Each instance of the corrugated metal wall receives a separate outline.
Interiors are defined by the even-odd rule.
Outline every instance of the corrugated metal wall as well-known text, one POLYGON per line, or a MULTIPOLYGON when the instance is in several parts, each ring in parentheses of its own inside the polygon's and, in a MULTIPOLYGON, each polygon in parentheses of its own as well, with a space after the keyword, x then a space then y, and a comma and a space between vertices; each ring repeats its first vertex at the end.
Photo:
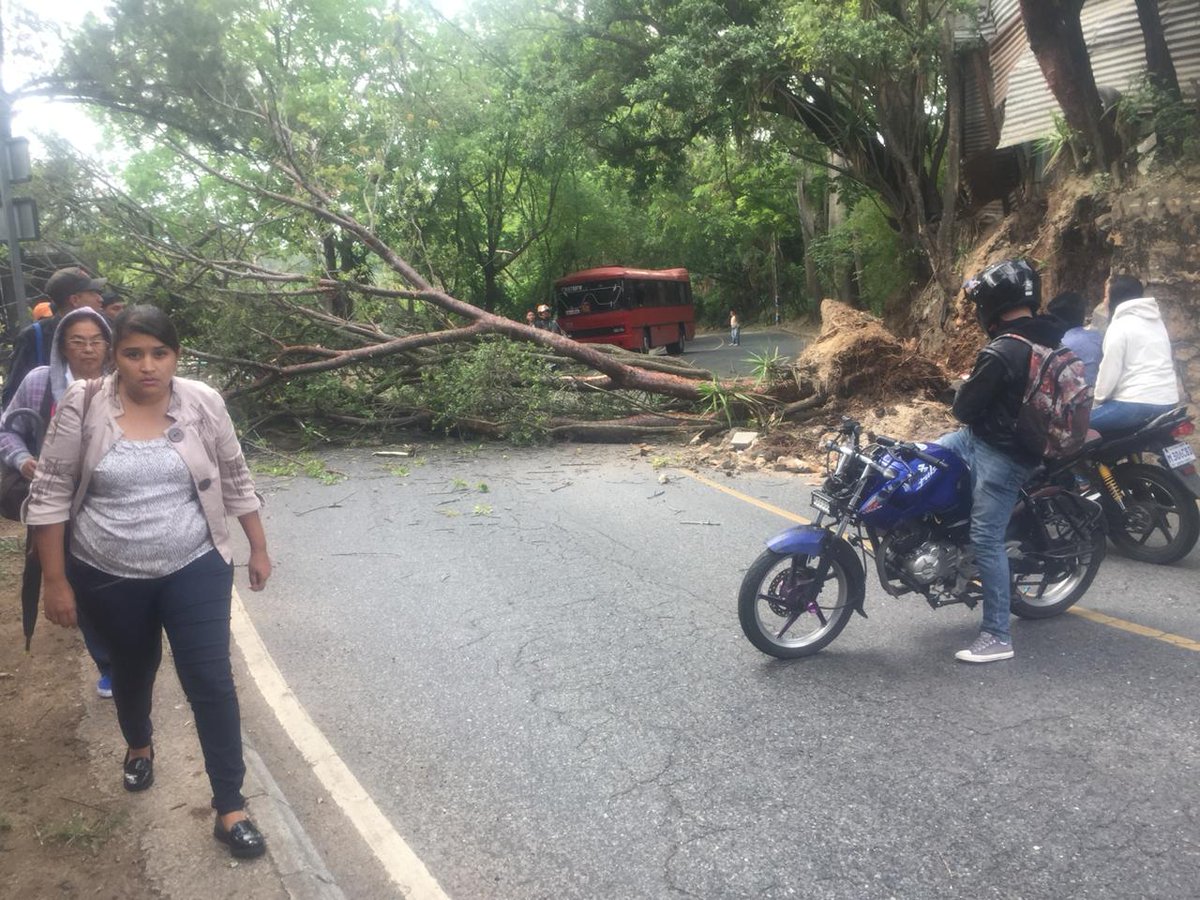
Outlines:
MULTIPOLYGON (((1090 0, 1083 8, 1081 19, 1098 87, 1125 91, 1137 83, 1145 71, 1145 48, 1134 0, 1090 0)), ((1000 93, 1001 70, 996 61, 999 39, 993 49, 993 69, 997 85, 997 103, 1005 99, 1004 122, 998 147, 1007 147, 1044 137, 1052 132, 1054 117, 1060 110, 1025 39, 1022 27, 1020 56, 1006 81, 1004 95, 1000 93)), ((1200 77, 1200 4, 1195 0, 1160 0, 1160 13, 1184 96, 1196 97, 1196 82, 1200 77)))
POLYGON ((1023 22, 1019 13, 1018 0, 981 0, 979 32, 988 45, 981 54, 971 54, 965 64, 964 100, 965 104, 963 142, 964 158, 995 148, 1003 121, 1004 101, 1008 91, 1010 76, 1027 46, 1023 22))
POLYGON ((1164 29, 1181 88, 1185 96, 1200 99, 1200 0, 1160 0, 1160 4, 1164 9, 1164 29))

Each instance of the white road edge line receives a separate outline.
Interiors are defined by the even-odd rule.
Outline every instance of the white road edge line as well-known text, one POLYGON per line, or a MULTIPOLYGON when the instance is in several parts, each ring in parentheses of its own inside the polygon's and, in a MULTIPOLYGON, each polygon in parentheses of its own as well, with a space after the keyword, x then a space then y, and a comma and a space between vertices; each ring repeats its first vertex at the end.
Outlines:
POLYGON ((379 809, 307 713, 287 684, 250 619, 238 593, 235 589, 232 598, 231 630, 257 686, 279 721, 318 779, 349 819, 386 871, 389 877, 409 900, 450 900, 440 885, 379 809))

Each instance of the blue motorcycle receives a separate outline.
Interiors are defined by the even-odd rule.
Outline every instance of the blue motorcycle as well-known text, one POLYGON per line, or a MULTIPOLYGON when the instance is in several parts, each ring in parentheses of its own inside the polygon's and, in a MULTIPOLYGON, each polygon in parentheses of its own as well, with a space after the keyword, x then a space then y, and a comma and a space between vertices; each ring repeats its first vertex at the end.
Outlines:
MULTIPOLYGON (((818 515, 813 524, 794 527, 768 540, 766 549, 747 570, 739 595, 739 619, 746 637, 762 652, 782 659, 814 655, 841 634, 854 612, 866 618, 864 608, 867 561, 871 557, 881 586, 889 595, 921 594, 933 609, 960 602, 973 609, 983 597, 969 536, 971 496, 968 468, 955 453, 936 444, 903 442, 879 435, 863 440, 861 424, 847 418, 822 446, 827 452, 826 476, 821 488, 812 493, 812 504, 818 515)), ((1087 592, 1106 553, 1105 515, 1101 505, 1057 482, 1040 468, 1023 487, 1012 516, 1006 540, 1013 583, 1012 613, 1023 618, 1046 618, 1063 613, 1087 592)))

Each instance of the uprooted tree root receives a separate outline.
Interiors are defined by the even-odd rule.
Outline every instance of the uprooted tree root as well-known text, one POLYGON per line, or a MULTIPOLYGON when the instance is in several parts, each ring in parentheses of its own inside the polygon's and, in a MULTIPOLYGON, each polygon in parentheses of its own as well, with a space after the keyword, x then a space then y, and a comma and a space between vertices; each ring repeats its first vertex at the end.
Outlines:
POLYGON ((878 318, 828 298, 822 305, 822 327, 816 340, 805 349, 796 363, 796 376, 803 392, 805 385, 811 385, 811 393, 842 399, 853 397, 865 401, 902 397, 936 397, 948 388, 948 379, 938 364, 920 353, 913 342, 900 340, 888 331, 878 318))
POLYGON ((895 400, 934 399, 944 398, 949 389, 949 379, 941 367, 916 349, 915 341, 902 341, 886 329, 877 317, 827 298, 822 304, 822 327, 817 337, 797 359, 793 373, 800 397, 789 402, 782 411, 782 418, 798 421, 808 420, 824 413, 831 402, 851 399, 860 404, 882 403, 895 400))

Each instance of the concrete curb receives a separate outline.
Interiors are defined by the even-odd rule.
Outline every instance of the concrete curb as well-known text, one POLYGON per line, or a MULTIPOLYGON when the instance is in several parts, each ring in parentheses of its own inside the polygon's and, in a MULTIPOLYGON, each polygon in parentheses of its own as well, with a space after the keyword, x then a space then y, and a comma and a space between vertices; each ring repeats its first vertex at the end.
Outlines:
MULTIPOLYGON (((172 657, 166 646, 155 689, 154 705, 156 776, 154 787, 143 794, 128 794, 120 789, 120 761, 124 748, 111 700, 98 699, 95 693, 95 669, 80 640, 80 669, 84 711, 78 734, 89 750, 93 777, 100 789, 98 800, 127 813, 130 825, 140 833, 140 860, 151 895, 172 900, 209 900, 213 897, 251 896, 259 900, 346 900, 260 754, 249 744, 243 728, 243 749, 247 770, 243 791, 248 800, 248 812, 266 836, 268 851, 263 860, 233 861, 225 849, 211 838, 212 816, 209 785, 205 774, 190 709, 175 674, 172 657)), ((234 653, 235 676, 240 692, 256 690, 239 653, 234 653)))
POLYGON ((290 804, 259 754, 245 741, 243 751, 247 769, 247 782, 258 782, 262 789, 254 808, 254 819, 268 837, 268 853, 288 895, 295 900, 346 900, 345 896, 326 867, 320 855, 295 815, 290 804))

